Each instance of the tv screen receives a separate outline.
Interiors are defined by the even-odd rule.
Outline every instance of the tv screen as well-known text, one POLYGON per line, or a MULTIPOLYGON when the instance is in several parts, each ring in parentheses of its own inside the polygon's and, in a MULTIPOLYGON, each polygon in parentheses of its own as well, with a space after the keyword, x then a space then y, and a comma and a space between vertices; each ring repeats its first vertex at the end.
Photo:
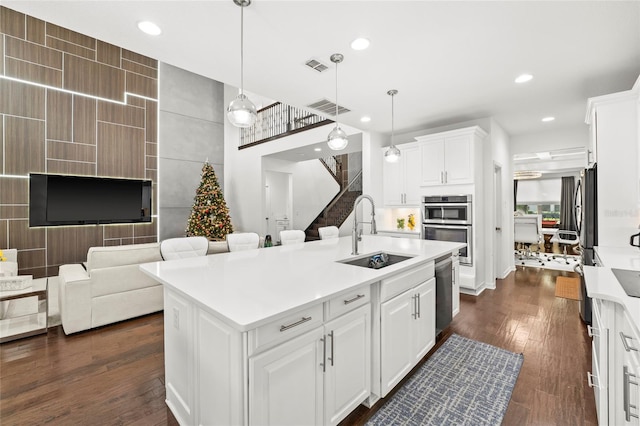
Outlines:
POLYGON ((30 214, 30 227, 46 226, 151 222, 151 195, 152 181, 142 180, 62 175, 40 174, 30 173, 30 184, 29 206, 30 214))

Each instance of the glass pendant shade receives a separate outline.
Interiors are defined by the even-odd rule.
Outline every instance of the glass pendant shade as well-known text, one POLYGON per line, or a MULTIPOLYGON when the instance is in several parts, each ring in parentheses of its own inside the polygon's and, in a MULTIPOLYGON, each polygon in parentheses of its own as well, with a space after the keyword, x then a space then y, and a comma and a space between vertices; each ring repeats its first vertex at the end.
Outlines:
POLYGON ((400 158, 401 154, 400 150, 395 146, 391 145, 387 150, 384 155, 385 159, 385 161, 392 163, 393 163, 397 162, 400 158))
POLYGON ((348 144, 348 137, 346 133, 340 128, 337 125, 329 134, 327 138, 327 142, 330 149, 335 150, 341 150, 345 149, 348 144))
POLYGON ((255 122, 257 118, 257 111, 256 107, 244 94, 240 94, 237 98, 230 103, 227 109, 227 116, 232 125, 241 128, 251 127, 255 122))

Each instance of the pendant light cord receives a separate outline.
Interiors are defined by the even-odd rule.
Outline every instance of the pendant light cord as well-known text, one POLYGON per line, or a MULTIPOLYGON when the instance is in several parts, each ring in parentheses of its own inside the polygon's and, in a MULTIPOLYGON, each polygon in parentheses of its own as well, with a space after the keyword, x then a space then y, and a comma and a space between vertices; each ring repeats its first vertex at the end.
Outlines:
POLYGON ((241 46, 241 78, 240 93, 242 96, 243 92, 243 73, 244 75, 243 69, 244 65, 243 56, 244 58, 243 50, 244 46, 243 37, 244 30, 243 32, 243 24, 244 18, 243 20, 244 2, 241 6, 241 38, 240 42, 241 46))
POLYGON ((391 146, 394 146, 394 95, 391 95, 392 103, 392 129, 391 142, 391 146))
POLYGON ((336 62, 336 85, 335 89, 336 93, 335 99, 336 97, 336 128, 339 128, 338 115, 338 68, 339 62, 336 62))

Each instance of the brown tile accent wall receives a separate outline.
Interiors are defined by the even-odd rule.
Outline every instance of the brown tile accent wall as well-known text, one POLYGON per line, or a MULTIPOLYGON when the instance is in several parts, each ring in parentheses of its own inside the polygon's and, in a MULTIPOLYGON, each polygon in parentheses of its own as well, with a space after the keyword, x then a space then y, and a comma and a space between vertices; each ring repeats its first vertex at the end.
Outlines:
POLYGON ((141 224, 46 227, 29 228, 28 194, 29 180, 8 175, 27 176, 29 172, 152 179, 153 183, 153 212, 157 215, 157 125, 158 61, 0 6, 0 248, 17 248, 20 273, 37 277, 57 275, 59 264, 85 262, 87 250, 92 246, 144 243, 157 241, 157 223, 141 224), (17 78, 25 82, 6 80, 3 76, 17 78), (43 88, 28 83, 38 83, 49 87, 43 88), (114 101, 99 100, 95 97, 114 101))

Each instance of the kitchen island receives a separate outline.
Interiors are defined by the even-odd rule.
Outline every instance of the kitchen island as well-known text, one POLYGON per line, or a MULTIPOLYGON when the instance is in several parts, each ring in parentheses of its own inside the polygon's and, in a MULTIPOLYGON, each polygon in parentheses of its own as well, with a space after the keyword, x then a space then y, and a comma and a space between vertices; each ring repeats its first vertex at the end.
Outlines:
POLYGON ((464 244, 366 235, 359 244, 359 256, 351 255, 352 241, 349 237, 140 265, 141 269, 164 284, 165 350, 165 376, 167 403, 180 424, 336 424, 363 402, 371 404, 388 393, 435 344, 435 294, 434 259, 449 253, 456 254, 464 244), (380 252, 408 256, 406 260, 378 269, 350 265, 340 261, 369 256, 380 252))
POLYGON ((626 425, 639 425, 640 389, 639 383, 640 371, 640 298, 628 295, 615 274, 616 270, 637 271, 637 284, 640 284, 640 251, 633 247, 607 247, 599 246, 594 248, 599 267, 584 266, 584 277, 588 296, 592 298, 592 324, 587 328, 592 339, 592 371, 587 373, 589 384, 594 390, 599 424, 626 425))

